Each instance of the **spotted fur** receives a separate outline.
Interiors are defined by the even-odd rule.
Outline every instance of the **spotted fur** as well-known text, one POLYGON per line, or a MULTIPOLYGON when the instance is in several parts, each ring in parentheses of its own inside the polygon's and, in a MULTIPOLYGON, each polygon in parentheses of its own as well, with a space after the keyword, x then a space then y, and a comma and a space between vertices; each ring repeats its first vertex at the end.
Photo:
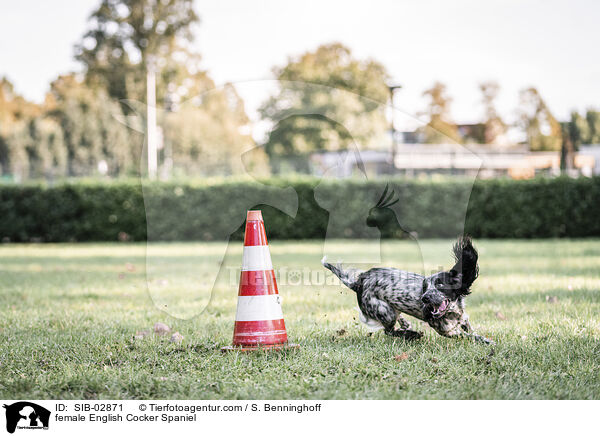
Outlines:
POLYGON ((458 239, 453 248, 455 264, 450 270, 437 273, 427 277, 415 273, 392 268, 374 268, 364 272, 342 269, 341 265, 332 265, 324 258, 321 263, 331 271, 348 287, 356 292, 362 321, 373 329, 382 327, 387 335, 409 339, 421 338, 422 333, 411 329, 411 325, 401 314, 406 314, 427 322, 440 335, 448 337, 469 337, 477 341, 490 344, 490 340, 475 333, 469 324, 469 318, 464 309, 464 299, 470 292, 471 286, 478 276, 478 254, 470 238, 465 236, 458 239))

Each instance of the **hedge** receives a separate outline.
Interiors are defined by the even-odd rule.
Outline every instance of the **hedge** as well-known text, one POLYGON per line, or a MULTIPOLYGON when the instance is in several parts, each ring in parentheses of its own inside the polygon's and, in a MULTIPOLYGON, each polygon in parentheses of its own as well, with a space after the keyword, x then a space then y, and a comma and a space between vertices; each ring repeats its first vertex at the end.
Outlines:
POLYGON ((370 213, 385 238, 405 237, 407 232, 415 232, 421 238, 452 237, 464 231, 476 237, 497 238, 539 238, 600 236, 600 178, 542 178, 524 181, 498 179, 477 181, 473 186, 466 180, 420 181, 402 179, 363 181, 354 180, 276 179, 261 182, 251 181, 224 181, 209 183, 153 183, 142 186, 139 182, 65 183, 52 186, 36 185, 0 185, 0 239, 5 242, 115 241, 120 240, 142 241, 147 240, 173 241, 238 239, 242 237, 245 209, 258 207, 263 210, 269 239, 365 238, 375 230, 364 223, 370 213), (388 181, 399 201, 392 206, 395 216, 385 209, 371 210, 385 189, 388 181), (298 194, 297 213, 293 218, 279 209, 285 209, 293 215, 296 197, 294 191, 298 194))

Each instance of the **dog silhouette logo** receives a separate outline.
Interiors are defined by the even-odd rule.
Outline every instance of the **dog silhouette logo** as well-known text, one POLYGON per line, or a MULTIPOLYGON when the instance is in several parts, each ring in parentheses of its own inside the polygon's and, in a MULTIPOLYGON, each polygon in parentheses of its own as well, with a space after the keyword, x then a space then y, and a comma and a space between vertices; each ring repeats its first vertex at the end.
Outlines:
POLYGON ((6 428, 9 433, 14 433, 17 428, 22 429, 48 429, 51 412, 45 408, 34 403, 22 401, 23 402, 17 402, 10 405, 2 405, 6 410, 6 428))

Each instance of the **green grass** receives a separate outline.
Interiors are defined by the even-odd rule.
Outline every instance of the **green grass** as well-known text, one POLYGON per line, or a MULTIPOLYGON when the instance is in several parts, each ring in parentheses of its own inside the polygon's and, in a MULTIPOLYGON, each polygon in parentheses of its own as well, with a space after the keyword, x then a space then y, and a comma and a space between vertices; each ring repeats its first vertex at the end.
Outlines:
MULTIPOLYGON (((151 260, 146 264, 146 245, 111 244, 45 245, 0 245, 0 398, 116 399, 120 398, 269 399, 412 399, 423 398, 450 399, 600 399, 600 242, 596 240, 500 241, 477 241, 481 256, 481 272, 467 306, 475 330, 497 341, 495 347, 441 337, 418 321, 415 326, 426 333, 422 340, 410 343, 387 337, 381 332, 370 335, 358 321, 354 294, 331 281, 323 285, 279 283, 289 339, 302 345, 299 351, 279 353, 221 354, 220 347, 230 344, 236 305, 237 285, 229 283, 228 266, 240 267, 241 243, 232 243, 227 252, 223 270, 211 298, 211 274, 217 270, 225 244, 163 244, 150 246, 151 260), (185 335, 182 344, 171 343, 165 338, 133 339, 136 331, 148 329, 160 320, 185 335), (406 352, 404 361, 394 358, 406 352)), ((271 242, 274 266, 290 268, 289 282, 296 282, 297 272, 320 271, 321 242, 271 242)), ((412 269, 419 268, 414 246, 400 242, 387 242, 382 246, 386 263, 412 269)), ((422 244, 427 270, 449 264, 450 241, 427 241, 422 244)), ((360 242, 338 242, 329 246, 339 258, 365 248, 360 242)))

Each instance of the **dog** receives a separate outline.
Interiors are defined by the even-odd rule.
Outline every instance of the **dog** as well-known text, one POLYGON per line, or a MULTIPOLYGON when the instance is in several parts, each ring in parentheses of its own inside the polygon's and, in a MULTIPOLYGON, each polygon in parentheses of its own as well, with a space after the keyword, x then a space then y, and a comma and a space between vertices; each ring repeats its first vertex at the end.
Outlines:
POLYGON ((335 266, 327 262, 326 256, 322 260, 322 264, 340 279, 344 285, 356 292, 361 321, 373 329, 384 329, 386 335, 396 337, 402 337, 408 340, 420 338, 423 333, 411 329, 411 324, 401 315, 404 313, 426 322, 439 334, 446 337, 468 337, 478 342, 493 344, 492 341, 474 332, 469 322, 469 318, 465 310, 465 298, 471 291, 471 286, 479 275, 478 254, 469 236, 461 236, 452 247, 456 263, 450 270, 439 272, 427 277, 415 273, 392 268, 374 268, 364 272, 342 269, 341 265, 335 266), (396 328, 397 322, 400 328, 396 328))

